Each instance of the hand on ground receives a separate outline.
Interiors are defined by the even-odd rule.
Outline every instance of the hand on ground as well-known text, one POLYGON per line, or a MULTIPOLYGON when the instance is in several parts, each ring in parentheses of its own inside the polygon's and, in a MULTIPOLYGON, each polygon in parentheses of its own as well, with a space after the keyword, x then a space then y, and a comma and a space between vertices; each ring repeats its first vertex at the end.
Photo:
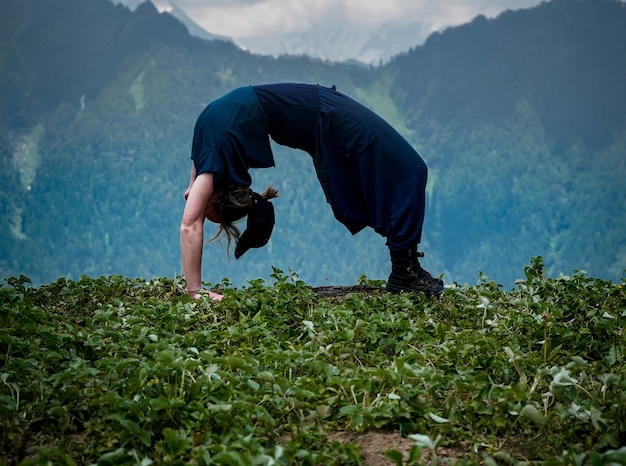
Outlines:
POLYGON ((202 289, 197 292, 189 296, 196 300, 200 300, 204 297, 208 297, 214 301, 218 302, 222 300, 223 296, 223 295, 216 293, 207 290, 202 289))

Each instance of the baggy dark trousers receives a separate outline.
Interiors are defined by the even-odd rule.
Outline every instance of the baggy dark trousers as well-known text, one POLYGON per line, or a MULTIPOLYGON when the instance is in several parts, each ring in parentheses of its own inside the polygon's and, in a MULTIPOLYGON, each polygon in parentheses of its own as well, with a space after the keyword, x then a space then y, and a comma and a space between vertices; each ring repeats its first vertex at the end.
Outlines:
POLYGON ((318 177, 336 218, 355 234, 368 225, 385 238, 389 249, 393 251, 407 249, 420 243, 424 219, 427 176, 427 165, 412 146, 391 126, 368 108, 332 89, 319 87, 321 110, 319 133, 314 161, 318 177))

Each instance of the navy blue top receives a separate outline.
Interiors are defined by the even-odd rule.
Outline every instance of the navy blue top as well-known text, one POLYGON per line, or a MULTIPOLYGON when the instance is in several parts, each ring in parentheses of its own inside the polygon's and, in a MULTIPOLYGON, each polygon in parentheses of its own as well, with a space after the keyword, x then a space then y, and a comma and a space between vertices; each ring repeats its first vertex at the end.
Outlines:
POLYGON ((236 184, 248 186, 252 183, 248 169, 274 166, 274 161, 269 141, 269 136, 279 144, 306 151, 312 156, 317 175, 336 218, 354 234, 368 225, 386 238, 390 249, 400 249, 420 243, 424 216, 427 169, 425 163, 411 145, 385 121, 369 109, 336 90, 320 86, 301 84, 271 84, 237 89, 210 104, 201 114, 195 126, 192 154, 197 174, 213 172, 216 187, 236 184))
POLYGON ((192 146, 192 155, 197 175, 207 172, 213 173, 215 186, 243 185, 250 186, 251 178, 248 172, 249 168, 265 168, 274 166, 274 160, 269 141, 267 119, 263 113, 252 87, 248 86, 234 90, 209 104, 199 116, 195 125, 192 146))
POLYGON ((307 151, 313 158, 315 154, 317 130, 320 112, 319 92, 316 86, 300 84, 283 85, 279 84, 253 86, 253 88, 263 111, 267 118, 269 135, 278 144, 307 151))

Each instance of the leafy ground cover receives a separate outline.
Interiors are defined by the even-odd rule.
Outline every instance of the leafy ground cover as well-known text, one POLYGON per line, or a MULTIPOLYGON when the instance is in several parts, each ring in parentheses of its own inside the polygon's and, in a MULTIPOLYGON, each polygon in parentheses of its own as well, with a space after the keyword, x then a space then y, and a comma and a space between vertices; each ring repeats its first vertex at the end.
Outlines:
POLYGON ((575 273, 569 277, 544 278, 541 258, 536 258, 525 268, 525 278, 509 291, 483 277, 477 286, 451 286, 440 300, 411 295, 390 295, 375 288, 381 284, 363 279, 367 292, 320 293, 292 275, 274 269, 271 284, 257 280, 238 290, 226 281, 215 286, 226 294, 221 303, 194 302, 184 295, 180 279, 138 280, 118 276, 57 281, 33 288, 26 277, 8 278, 0 289, 0 460, 7 464, 195 464, 256 465, 319 464, 548 464, 626 464, 626 287, 575 273))

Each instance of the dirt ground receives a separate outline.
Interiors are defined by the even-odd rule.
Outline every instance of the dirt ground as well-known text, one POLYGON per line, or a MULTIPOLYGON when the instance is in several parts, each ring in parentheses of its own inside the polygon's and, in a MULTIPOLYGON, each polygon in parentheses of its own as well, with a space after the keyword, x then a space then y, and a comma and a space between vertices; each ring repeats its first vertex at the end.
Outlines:
POLYGON ((342 298, 351 293, 358 293, 371 295, 385 291, 384 288, 366 285, 352 285, 350 286, 322 286, 313 288, 313 290, 319 297, 336 298, 342 298))
POLYGON ((404 454, 408 453, 415 442, 410 439, 402 437, 396 433, 385 433, 371 432, 362 434, 342 433, 336 433, 329 436, 329 440, 335 440, 344 443, 355 442, 361 450, 365 464, 369 466, 382 466, 393 465, 395 464, 384 455, 385 451, 390 450, 397 450, 404 454))
MULTIPOLYGON (((343 432, 329 434, 329 440, 335 440, 344 443, 355 442, 359 447, 363 456, 364 464, 368 466, 393 466, 396 464, 385 456, 385 452, 389 450, 396 450, 407 456, 416 441, 403 437, 399 433, 383 432, 370 432, 358 434, 343 432)), ((439 459, 450 458, 460 458, 465 452, 458 448, 438 448, 436 452, 439 459)), ((422 454, 422 461, 427 461, 430 455, 430 451, 424 450, 422 454)))

